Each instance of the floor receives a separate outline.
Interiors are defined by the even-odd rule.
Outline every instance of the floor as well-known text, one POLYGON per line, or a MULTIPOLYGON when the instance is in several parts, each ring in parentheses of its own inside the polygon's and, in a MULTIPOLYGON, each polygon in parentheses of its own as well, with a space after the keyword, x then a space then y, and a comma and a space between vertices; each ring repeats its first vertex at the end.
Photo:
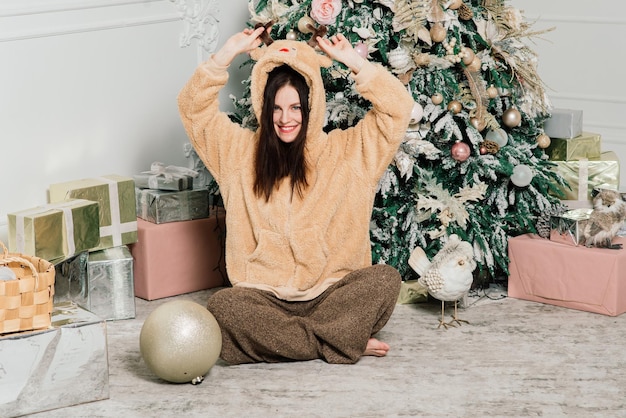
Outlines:
MULTIPOLYGON (((460 312, 460 317, 471 322, 456 328, 437 328, 441 305, 437 301, 407 305, 398 305, 389 323, 378 335, 393 347, 386 358, 363 357, 356 365, 332 365, 319 361, 279 364, 262 364, 230 366, 218 361, 200 385, 166 383, 150 372, 139 353, 139 335, 144 320, 153 309, 172 298, 149 302, 136 298, 136 319, 109 322, 107 326, 110 381, 110 399, 34 414, 34 417, 312 417, 520 417, 532 416, 561 417, 626 417, 626 315, 612 317, 509 298, 494 300, 484 298, 460 312)), ((211 290, 178 296, 203 304, 211 290)))

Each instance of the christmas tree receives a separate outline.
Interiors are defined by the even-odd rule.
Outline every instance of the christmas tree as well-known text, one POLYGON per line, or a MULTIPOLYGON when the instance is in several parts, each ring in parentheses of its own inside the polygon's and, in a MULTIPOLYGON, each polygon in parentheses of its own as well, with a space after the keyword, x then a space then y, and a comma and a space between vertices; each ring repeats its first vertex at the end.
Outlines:
MULTIPOLYGON (((407 280, 414 274, 407 264, 411 251, 418 245, 431 257, 437 253, 450 233, 472 243, 478 266, 476 274, 484 284, 508 272, 507 241, 509 237, 536 231, 537 221, 560 206, 556 184, 564 184, 563 179, 553 172, 544 150, 551 142, 541 129, 551 107, 536 69, 537 57, 524 41, 545 32, 532 30, 520 11, 498 0, 253 0, 249 4, 251 26, 273 22, 271 34, 274 39, 308 40, 316 32, 325 31, 328 37, 342 32, 363 56, 386 67, 406 85, 415 100, 411 122, 404 141, 380 182, 372 218, 371 235, 373 262, 394 265, 407 280)), ((327 95, 326 129, 356 125, 370 105, 356 94, 346 68, 336 63, 323 72, 327 95)), ((247 89, 242 98, 234 100, 236 111, 232 118, 252 129, 256 127, 247 89)))

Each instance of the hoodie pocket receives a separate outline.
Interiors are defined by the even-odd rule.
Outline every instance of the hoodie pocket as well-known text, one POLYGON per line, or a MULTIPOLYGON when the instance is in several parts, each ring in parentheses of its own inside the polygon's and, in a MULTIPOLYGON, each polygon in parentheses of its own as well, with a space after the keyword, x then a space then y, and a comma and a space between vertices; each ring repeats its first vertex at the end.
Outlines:
POLYGON ((261 231, 256 249, 249 257, 246 269, 247 281, 251 283, 261 283, 277 287, 286 286, 302 290, 309 289, 318 282, 328 262, 328 251, 326 243, 323 238, 323 232, 316 228, 308 228, 296 232, 293 234, 291 243, 282 235, 267 230, 261 231))
POLYGON ((294 287, 303 290, 308 289, 318 283, 328 263, 329 251, 323 233, 318 226, 297 231, 294 235, 294 239, 291 246, 295 260, 295 268, 294 287))
POLYGON ((294 275, 295 268, 291 249, 285 237, 279 234, 266 230, 264 230, 259 233, 258 243, 256 248, 249 258, 246 268, 247 281, 250 283, 261 283, 276 286, 285 286, 290 282, 294 275))

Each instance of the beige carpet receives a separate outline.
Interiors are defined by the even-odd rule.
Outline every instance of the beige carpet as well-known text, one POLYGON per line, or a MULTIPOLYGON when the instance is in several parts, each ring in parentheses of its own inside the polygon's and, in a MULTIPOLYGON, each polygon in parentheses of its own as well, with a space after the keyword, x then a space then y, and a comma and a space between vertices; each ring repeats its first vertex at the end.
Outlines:
MULTIPOLYGON (((412 305, 398 305, 389 323, 378 336, 393 347, 386 358, 363 357, 356 365, 331 365, 318 361, 283 364, 263 364, 230 366, 218 361, 200 385, 166 383, 155 376, 147 369, 139 353, 139 334, 144 320, 153 309, 170 299, 148 302, 137 298, 137 318, 107 323, 110 379, 110 399, 36 414, 36 417, 436 417, 536 416, 555 417, 626 417, 626 316, 611 317, 508 298, 471 307, 460 311, 460 317, 469 320, 471 324, 446 330, 437 328, 440 306, 437 302, 412 305)), ((209 290, 177 297, 194 300, 204 305, 209 290)))

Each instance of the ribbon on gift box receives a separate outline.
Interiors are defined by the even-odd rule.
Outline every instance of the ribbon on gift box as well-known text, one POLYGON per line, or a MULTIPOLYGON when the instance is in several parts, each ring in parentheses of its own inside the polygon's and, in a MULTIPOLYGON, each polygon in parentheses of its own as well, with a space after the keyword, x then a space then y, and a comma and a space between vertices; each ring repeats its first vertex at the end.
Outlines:
POLYGON ((189 168, 171 165, 167 166, 160 162, 153 162, 149 171, 142 172, 142 174, 149 174, 148 185, 150 189, 158 189, 158 178, 163 177, 165 183, 170 183, 175 180, 182 179, 186 177, 198 177, 198 171, 189 168))
POLYGON ((587 193, 588 195, 588 186, 589 170, 588 159, 586 158, 579 159, 578 184, 579 185, 578 189, 578 193, 577 200, 580 201, 588 200, 587 193))
POLYGON ((111 221, 111 225, 107 226, 100 226, 100 237, 112 235, 112 237, 114 247, 123 245, 122 236, 123 233, 132 232, 137 230, 137 222, 133 221, 122 223, 121 221, 120 204, 118 186, 118 182, 104 177, 96 177, 97 180, 107 183, 109 196, 109 202, 111 221))

